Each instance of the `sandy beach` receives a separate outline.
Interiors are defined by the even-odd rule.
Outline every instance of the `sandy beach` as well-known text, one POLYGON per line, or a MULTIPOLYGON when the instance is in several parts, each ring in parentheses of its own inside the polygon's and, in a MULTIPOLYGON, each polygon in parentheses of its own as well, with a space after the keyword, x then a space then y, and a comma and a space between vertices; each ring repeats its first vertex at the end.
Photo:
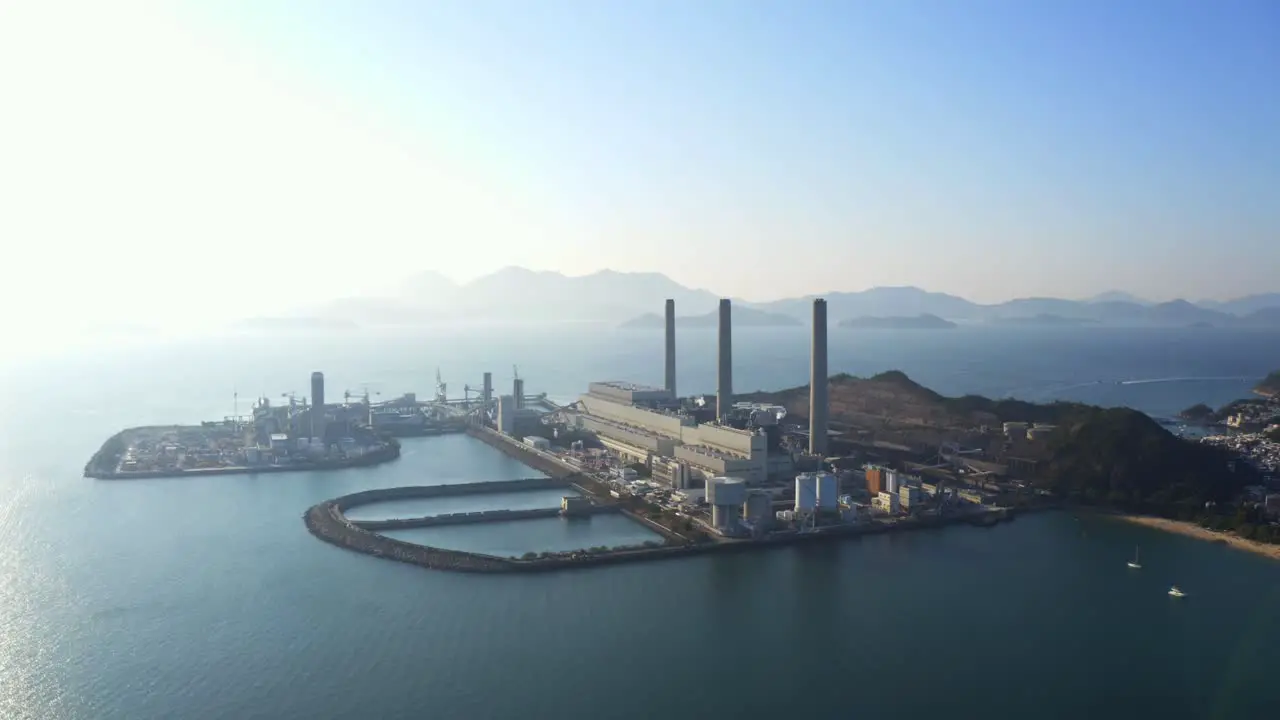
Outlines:
POLYGON ((1136 524, 1193 537, 1204 540, 1223 542, 1235 548, 1260 554, 1280 561, 1280 544, 1265 544, 1241 538, 1232 534, 1205 529, 1197 524, 1150 516, 1128 515, 1118 514, 1114 517, 1136 524))

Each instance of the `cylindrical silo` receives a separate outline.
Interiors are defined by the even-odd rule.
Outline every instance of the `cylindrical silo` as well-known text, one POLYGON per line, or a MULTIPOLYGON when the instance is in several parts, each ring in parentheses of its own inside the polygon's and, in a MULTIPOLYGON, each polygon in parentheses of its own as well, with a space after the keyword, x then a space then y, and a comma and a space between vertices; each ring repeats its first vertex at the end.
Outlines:
POLYGON ((795 511, 799 513, 806 513, 813 512, 817 505, 817 480, 814 475, 806 473, 797 476, 795 480, 795 511))
POLYGON ((897 494, 900 489, 900 481, 897 471, 886 469, 884 475, 884 479, 885 485, 884 490, 892 494, 897 494))
POLYGON ((816 476, 816 504, 819 509, 836 511, 839 507, 837 476, 831 473, 821 473, 816 476))
POLYGON ((753 491, 748 494, 746 503, 744 505, 744 518, 753 523, 759 523, 767 519, 772 517, 772 500, 768 493, 761 491, 753 491))

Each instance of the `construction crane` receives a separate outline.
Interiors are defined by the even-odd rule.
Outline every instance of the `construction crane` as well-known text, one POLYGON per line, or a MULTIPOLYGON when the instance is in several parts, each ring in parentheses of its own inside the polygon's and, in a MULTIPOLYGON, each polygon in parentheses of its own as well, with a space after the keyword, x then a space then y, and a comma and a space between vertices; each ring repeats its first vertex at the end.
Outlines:
POLYGON ((443 404, 447 403, 447 385, 443 382, 439 367, 437 367, 436 376, 436 391, 435 398, 436 402, 443 404))
MULTIPOLYGON (((366 384, 361 394, 354 393, 349 390, 344 390, 343 396, 345 405, 349 406, 353 396, 365 405, 367 413, 367 422, 371 428, 373 425, 373 411, 371 401, 371 393, 366 384)), ((380 395, 380 392, 373 392, 372 395, 380 395)))

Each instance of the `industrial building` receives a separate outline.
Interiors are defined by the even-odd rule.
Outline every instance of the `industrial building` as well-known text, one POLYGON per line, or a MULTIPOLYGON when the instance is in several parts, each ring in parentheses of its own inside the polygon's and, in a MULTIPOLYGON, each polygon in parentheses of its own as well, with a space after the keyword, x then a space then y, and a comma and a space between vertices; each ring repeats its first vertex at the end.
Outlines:
POLYGON ((884 480, 884 485, 883 490, 889 493, 895 494, 899 493, 901 486, 901 480, 897 471, 890 469, 885 469, 883 474, 884 480))
POLYGON ((676 398, 673 392, 664 388, 660 388, 622 381, 589 382, 588 395, 636 406, 654 406, 674 404, 676 398))
POLYGON ((516 397, 509 395, 499 396, 495 420, 498 431, 507 435, 511 435, 515 427, 516 409, 516 397))
POLYGON ((878 511, 887 514, 898 514, 901 510, 901 500, 899 494, 882 491, 872 499, 872 507, 878 511))
MULTIPOLYGON (((621 381, 593 381, 565 417, 576 428, 594 434, 602 445, 625 460, 648 466, 654 478, 677 490, 690 487, 709 478, 733 476, 751 485, 763 484, 767 479, 788 477, 794 470, 794 457, 781 448, 781 434, 776 422, 786 410, 761 406, 739 407, 732 402, 732 357, 730 301, 721 300, 719 318, 716 422, 700 422, 693 409, 683 408, 675 393, 674 302, 667 302, 664 365, 666 388, 621 381), (741 428, 729 424, 730 417, 745 418, 741 428)), ((825 351, 825 339, 815 342, 815 349, 825 351)), ((825 358, 814 366, 825 374, 825 358)))
POLYGON ((901 507, 905 510, 909 510, 914 507, 917 507, 924 502, 924 493, 921 487, 915 484, 903 484, 900 488, 898 493, 901 507))
POLYGON ((886 469, 880 466, 868 465, 865 470, 866 485, 868 493, 871 497, 875 497, 881 492, 884 487, 884 477, 886 469))
POLYGON ((536 436, 525 436, 522 441, 523 443, 536 450, 547 451, 551 449, 551 444, 549 440, 545 438, 536 436))

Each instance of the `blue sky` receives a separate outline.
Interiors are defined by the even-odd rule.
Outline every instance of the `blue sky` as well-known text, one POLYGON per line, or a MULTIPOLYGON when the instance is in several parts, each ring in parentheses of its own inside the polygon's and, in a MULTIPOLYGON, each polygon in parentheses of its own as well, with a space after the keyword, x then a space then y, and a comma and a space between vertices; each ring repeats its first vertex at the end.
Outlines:
MULTIPOLYGON (((988 302, 1026 295, 1081 297, 1117 287, 1156 299, 1224 297, 1274 290, 1280 249, 1280 4, 1269 1, 968 0, 525 2, 258 2, 151 6, 122 1, 69 31, 65 7, 10 23, 9 61, 24 67, 29 117, 5 135, 36 169, 50 161, 33 147, 66 148, 69 132, 84 144, 70 167, 113 168, 56 193, 62 202, 82 196, 106 208, 91 227, 19 216, 10 229, 53 258, 67 256, 73 238, 110 238, 94 263, 118 263, 122 248, 152 264, 157 255, 216 242, 221 249, 167 288, 212 291, 253 264, 309 272, 362 265, 380 278, 429 268, 463 280, 512 264, 579 274, 602 268, 661 271, 683 283, 752 299, 907 283, 988 302), (71 104, 77 88, 103 95, 93 108, 71 104), (155 206, 178 209, 157 221, 155 206), (124 136, 115 155, 101 148, 124 136), (51 106, 50 87, 66 90, 51 106)), ((32 209, 55 185, 35 185, 11 170, 8 179, 32 209)))

